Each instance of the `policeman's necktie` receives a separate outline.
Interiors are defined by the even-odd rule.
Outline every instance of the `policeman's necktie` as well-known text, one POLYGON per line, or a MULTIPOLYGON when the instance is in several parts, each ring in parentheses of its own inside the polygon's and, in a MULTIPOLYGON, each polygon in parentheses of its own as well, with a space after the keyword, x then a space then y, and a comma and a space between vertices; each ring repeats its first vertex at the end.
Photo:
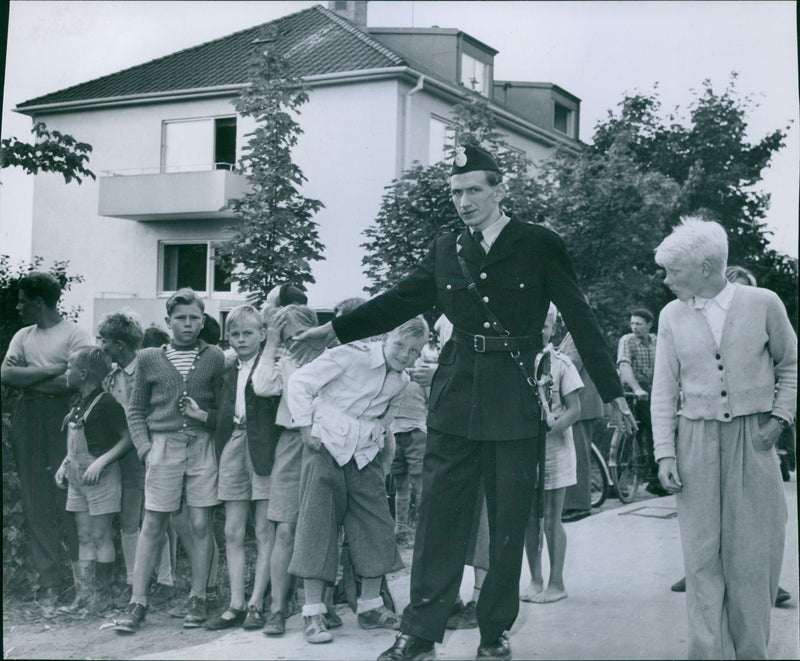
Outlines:
POLYGON ((482 232, 480 230, 476 230, 471 233, 473 239, 478 250, 482 256, 486 256, 486 252, 482 246, 483 236, 482 232))

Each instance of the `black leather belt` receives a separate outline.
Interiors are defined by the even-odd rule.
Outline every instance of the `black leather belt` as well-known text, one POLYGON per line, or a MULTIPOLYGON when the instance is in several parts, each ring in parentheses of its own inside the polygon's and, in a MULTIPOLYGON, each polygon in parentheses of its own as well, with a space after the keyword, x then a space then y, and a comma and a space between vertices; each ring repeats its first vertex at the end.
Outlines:
POLYGON ((508 352, 517 350, 537 348, 541 346, 542 340, 540 335, 519 336, 515 337, 509 336, 492 336, 476 335, 454 328, 452 334, 452 338, 455 342, 466 345, 477 353, 492 352, 508 352))

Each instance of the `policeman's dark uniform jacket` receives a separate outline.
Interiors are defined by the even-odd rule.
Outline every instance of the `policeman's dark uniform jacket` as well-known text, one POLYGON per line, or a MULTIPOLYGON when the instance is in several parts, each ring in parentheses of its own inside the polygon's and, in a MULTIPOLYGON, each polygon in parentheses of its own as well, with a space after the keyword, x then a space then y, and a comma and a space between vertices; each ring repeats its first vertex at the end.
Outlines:
MULTIPOLYGON (((446 622, 460 585, 480 475, 484 477, 491 533, 490 570, 482 589, 477 611, 482 643, 489 643, 512 626, 518 611, 518 592, 525 528, 533 498, 538 451, 538 409, 531 389, 507 350, 486 350, 486 345, 496 345, 498 336, 489 325, 484 307, 467 285, 456 255, 462 255, 482 297, 512 338, 525 338, 515 344, 531 373, 535 356, 541 348, 541 332, 550 300, 557 304, 604 402, 622 395, 617 372, 596 319, 578 285, 574 269, 561 237, 543 227, 510 219, 485 256, 467 229, 434 239, 420 265, 392 288, 332 323, 341 343, 384 333, 437 303, 454 325, 454 337, 443 347, 431 386, 428 420, 428 438, 423 474, 423 497, 416 537, 411 582, 411 602, 403 617, 401 631, 428 640, 441 642, 446 622)), ((483 167, 482 154, 469 153, 475 169, 498 169, 487 153, 489 167, 483 167)), ((454 173, 470 171, 469 163, 464 169, 454 168, 454 173)))

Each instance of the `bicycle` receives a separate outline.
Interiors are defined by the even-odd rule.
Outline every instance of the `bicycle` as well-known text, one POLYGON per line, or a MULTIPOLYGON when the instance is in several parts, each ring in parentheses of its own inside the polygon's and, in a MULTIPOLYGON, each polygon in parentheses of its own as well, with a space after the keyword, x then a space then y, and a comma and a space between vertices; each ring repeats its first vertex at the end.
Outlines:
MULTIPOLYGON (((646 448, 647 439, 645 437, 646 431, 637 418, 639 429, 636 433, 629 433, 615 426, 610 445, 608 467, 620 501, 624 503, 628 503, 633 501, 640 485, 648 481, 650 468, 646 448)), ((632 393, 624 393, 631 409, 635 412, 635 398, 632 393)))
POLYGON ((607 499, 612 481, 608 466, 599 448, 592 442, 590 448, 590 475, 591 507, 594 508, 600 507, 607 499))

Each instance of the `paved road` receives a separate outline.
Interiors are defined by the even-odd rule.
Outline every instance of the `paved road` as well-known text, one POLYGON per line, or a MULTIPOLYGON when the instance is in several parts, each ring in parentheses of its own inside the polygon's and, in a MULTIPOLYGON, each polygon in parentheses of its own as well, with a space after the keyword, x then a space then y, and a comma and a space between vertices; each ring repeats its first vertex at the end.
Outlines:
MULTIPOLYGON (((687 647, 687 619, 684 595, 670 592, 669 586, 683 574, 674 497, 648 499, 627 505, 607 508, 583 521, 567 524, 568 546, 565 575, 569 597, 558 603, 543 605, 522 603, 519 617, 510 635, 514 659, 686 659, 687 647)), ((267 638, 259 632, 237 631, 223 635, 211 643, 165 651, 139 659, 307 659, 372 660, 394 640, 393 632, 359 631, 354 615, 345 607, 339 607, 345 623, 342 629, 336 630, 333 644, 310 646, 303 641, 300 615, 290 618, 284 638, 267 638)), ((800 646, 798 630, 798 541, 796 481, 785 484, 789 515, 786 550, 781 584, 792 593, 792 599, 783 607, 773 609, 770 657, 777 659, 800 659, 800 646)), ((437 649, 438 659, 474 659, 479 637, 476 630, 449 632, 437 649)), ((390 585, 399 608, 408 602, 408 572, 393 576, 390 585)), ((466 571, 460 595, 467 601, 471 593, 472 571, 466 571)), ((530 580, 527 568, 523 569, 522 586, 530 580)))

